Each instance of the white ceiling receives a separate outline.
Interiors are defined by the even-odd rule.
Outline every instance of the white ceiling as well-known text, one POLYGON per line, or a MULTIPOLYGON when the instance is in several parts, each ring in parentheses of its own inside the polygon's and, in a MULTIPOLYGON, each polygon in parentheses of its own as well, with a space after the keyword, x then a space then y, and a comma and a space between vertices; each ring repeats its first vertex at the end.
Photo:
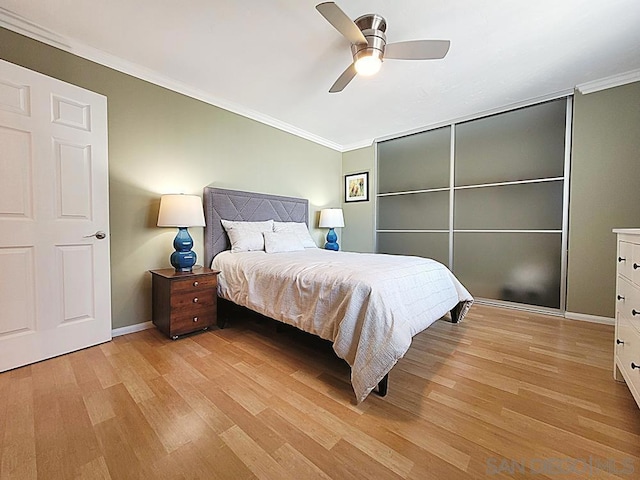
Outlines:
POLYGON ((387 42, 417 39, 450 39, 452 48, 443 60, 421 61, 386 60, 376 77, 355 78, 342 93, 328 94, 328 89, 351 61, 348 42, 314 9, 319 0, 0 0, 0 24, 99 62, 341 150, 370 144, 372 140, 423 128, 574 89, 577 85, 627 73, 640 80, 640 0, 343 0, 337 3, 352 19, 366 13, 379 13, 387 19, 387 42))

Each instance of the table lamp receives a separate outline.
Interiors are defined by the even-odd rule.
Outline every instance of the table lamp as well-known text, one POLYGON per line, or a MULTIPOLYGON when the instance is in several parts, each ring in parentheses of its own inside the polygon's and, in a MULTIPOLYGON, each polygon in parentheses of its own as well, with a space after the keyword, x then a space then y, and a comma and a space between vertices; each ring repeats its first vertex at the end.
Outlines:
POLYGON ((186 228, 196 226, 205 226, 205 222, 201 197, 194 195, 171 194, 161 196, 157 225, 159 227, 178 227, 178 232, 173 243, 175 249, 170 258, 171 265, 175 268, 176 272, 191 272, 193 266, 196 262, 197 256, 191 249, 193 246, 193 240, 186 228))
POLYGON ((339 250, 339 246, 337 242, 337 235, 335 232, 334 228, 340 227, 344 227, 344 223, 343 212, 341 208, 331 208, 327 209, 322 209, 320 214, 319 225, 320 228, 329 228, 326 239, 327 241, 324 247, 326 249, 338 251, 339 250))

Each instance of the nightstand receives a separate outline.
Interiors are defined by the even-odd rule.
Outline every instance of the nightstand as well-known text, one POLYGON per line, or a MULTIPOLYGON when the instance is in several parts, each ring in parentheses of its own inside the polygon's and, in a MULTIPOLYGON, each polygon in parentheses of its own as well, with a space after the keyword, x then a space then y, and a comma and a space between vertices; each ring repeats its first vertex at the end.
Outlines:
POLYGON ((159 330, 174 340, 179 336, 201 330, 205 330, 216 323, 217 317, 217 276, 219 272, 205 267, 194 267, 193 272, 176 272, 174 268, 151 270, 152 278, 152 321, 159 330))

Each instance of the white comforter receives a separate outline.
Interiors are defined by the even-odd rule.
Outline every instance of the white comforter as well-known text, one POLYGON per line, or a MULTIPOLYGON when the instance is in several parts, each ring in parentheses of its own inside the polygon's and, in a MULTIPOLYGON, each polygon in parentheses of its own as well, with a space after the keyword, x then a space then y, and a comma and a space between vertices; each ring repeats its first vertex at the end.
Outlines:
POLYGON ((358 402, 362 401, 405 353, 410 346, 412 337, 443 316, 461 301, 465 302, 460 315, 461 321, 473 301, 471 295, 446 267, 435 261, 418 257, 329 251, 322 249, 306 249, 302 251, 269 254, 262 251, 238 253, 222 252, 213 259, 212 268, 220 271, 218 293, 223 298, 331 341, 335 352, 351 366, 351 382, 358 402))

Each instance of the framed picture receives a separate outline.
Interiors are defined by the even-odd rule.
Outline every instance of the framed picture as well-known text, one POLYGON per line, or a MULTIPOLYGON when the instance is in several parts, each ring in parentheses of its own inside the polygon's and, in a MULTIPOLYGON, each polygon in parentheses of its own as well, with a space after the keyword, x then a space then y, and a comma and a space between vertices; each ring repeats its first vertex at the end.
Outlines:
POLYGON ((369 201, 368 172, 362 172, 353 174, 345 175, 345 202, 350 202, 369 201))

